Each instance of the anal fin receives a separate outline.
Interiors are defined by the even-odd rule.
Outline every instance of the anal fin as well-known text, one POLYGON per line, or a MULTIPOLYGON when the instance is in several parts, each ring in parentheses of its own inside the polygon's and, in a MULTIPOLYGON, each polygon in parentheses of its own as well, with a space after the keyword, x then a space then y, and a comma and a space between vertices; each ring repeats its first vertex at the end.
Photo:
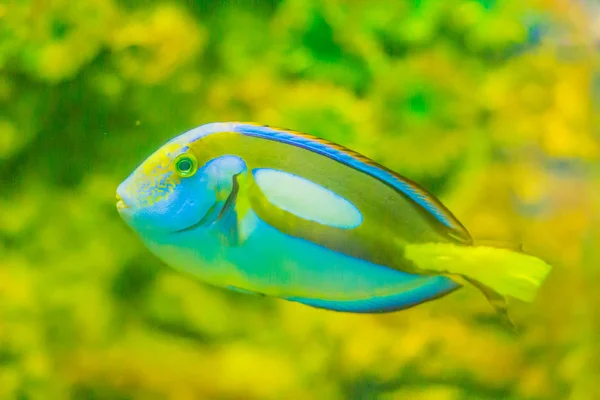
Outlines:
POLYGON ((285 300, 296 302, 313 307, 318 308, 341 312, 356 313, 384 313, 397 311, 410 308, 419 304, 445 296, 458 288, 455 282, 442 276, 425 277, 420 285, 410 290, 381 296, 374 296, 362 298, 341 300, 310 298, 296 297, 286 297, 285 300))
POLYGON ((262 293, 244 289, 234 286, 230 285, 226 287, 226 288, 232 291, 234 291, 240 293, 251 295, 264 297, 266 295, 262 293))
POLYGON ((515 333, 518 329, 511 319, 508 313, 508 308, 506 299, 498 293, 492 289, 482 284, 463 275, 461 278, 468 282, 475 287, 480 290, 494 309, 500 318, 503 324, 509 328, 515 333))

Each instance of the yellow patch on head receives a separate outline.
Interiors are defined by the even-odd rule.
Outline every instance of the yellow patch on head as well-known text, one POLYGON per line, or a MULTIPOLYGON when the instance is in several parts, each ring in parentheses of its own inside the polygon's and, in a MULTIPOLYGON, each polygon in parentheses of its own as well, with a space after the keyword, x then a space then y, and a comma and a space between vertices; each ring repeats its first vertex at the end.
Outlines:
POLYGON ((169 169, 172 163, 173 159, 173 155, 181 149, 181 145, 176 143, 167 144, 162 147, 149 157, 142 165, 142 172, 146 175, 152 175, 158 172, 164 172, 169 169))
POLYGON ((174 189, 181 181, 180 175, 176 173, 175 168, 173 163, 174 157, 181 149, 181 144, 175 143, 171 143, 165 145, 158 150, 144 161, 137 172, 135 182, 135 190, 137 194, 143 196, 140 200, 141 206, 151 206, 157 202, 167 199, 174 189))

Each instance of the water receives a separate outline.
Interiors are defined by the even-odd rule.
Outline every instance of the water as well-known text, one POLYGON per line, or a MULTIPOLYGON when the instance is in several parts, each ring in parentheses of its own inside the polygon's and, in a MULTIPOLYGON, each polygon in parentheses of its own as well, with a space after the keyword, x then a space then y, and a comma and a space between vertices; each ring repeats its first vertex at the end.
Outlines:
POLYGON ((249 2, 185 1, 148 5, 144 2, 106 0, 81 2, 12 2, 0 5, 0 399, 403 399, 598 399, 598 296, 600 183, 598 121, 593 82, 597 82, 597 61, 585 29, 593 18, 585 2, 422 1, 324 2, 302 0, 249 2), (534 304, 510 303, 510 309, 520 334, 507 333, 481 294, 470 287, 407 311, 383 315, 357 315, 325 312, 297 304, 214 289, 168 268, 154 258, 116 214, 114 194, 117 184, 160 144, 187 129, 210 121, 251 121, 308 132, 348 146, 417 181, 439 196, 475 237, 523 243, 524 249, 552 263, 555 268, 534 304), (528 23, 544 24, 539 32, 528 23))

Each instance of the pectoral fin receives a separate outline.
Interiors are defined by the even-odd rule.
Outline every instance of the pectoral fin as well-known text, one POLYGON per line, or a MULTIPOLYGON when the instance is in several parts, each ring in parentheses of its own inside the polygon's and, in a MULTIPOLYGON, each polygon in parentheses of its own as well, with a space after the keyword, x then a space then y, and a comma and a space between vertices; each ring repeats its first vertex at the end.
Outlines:
POLYGON ((236 208, 237 200, 240 186, 238 180, 239 173, 232 176, 232 189, 214 223, 214 228, 218 230, 219 235, 228 246, 239 246, 241 243, 239 232, 239 225, 238 212, 236 208))

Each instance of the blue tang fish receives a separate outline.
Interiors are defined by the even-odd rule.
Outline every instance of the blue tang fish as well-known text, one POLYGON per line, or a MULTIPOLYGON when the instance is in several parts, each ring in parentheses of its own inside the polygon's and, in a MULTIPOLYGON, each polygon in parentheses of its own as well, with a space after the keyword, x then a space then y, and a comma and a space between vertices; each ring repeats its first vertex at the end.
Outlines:
POLYGON ((551 267, 541 260, 513 249, 476 245, 466 229, 439 200, 416 183, 342 146, 303 133, 246 123, 211 123, 188 131, 166 143, 140 165, 117 189, 117 209, 124 220, 139 236, 149 250, 167 264, 212 285, 243 292, 271 296, 330 310, 359 313, 388 312, 407 308, 445 295, 468 283, 477 287, 501 315, 507 318, 505 298, 512 297, 531 302, 551 267))

